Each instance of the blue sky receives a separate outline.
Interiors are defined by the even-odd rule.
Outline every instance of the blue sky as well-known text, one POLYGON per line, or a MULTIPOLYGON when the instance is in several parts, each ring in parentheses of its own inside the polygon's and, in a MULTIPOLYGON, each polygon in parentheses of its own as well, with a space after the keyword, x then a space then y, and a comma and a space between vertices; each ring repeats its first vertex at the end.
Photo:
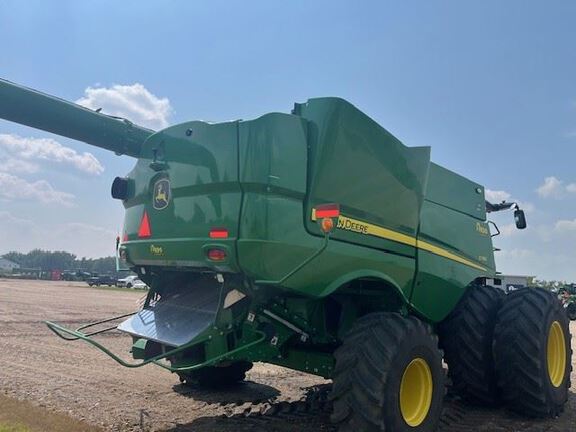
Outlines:
MULTIPOLYGON (((0 77, 74 101, 95 104, 156 127, 192 119, 217 121, 253 117, 271 111, 289 112, 294 102, 317 96, 344 96, 410 146, 431 145, 433 160, 484 185, 496 196, 520 200, 527 210, 529 229, 521 232, 511 229, 512 214, 494 216, 503 233, 494 243, 504 250, 496 255, 500 271, 576 281, 576 156, 576 2, 500 1, 291 1, 165 1, 161 2, 111 1, 0 1, 0 77)), ((112 179, 129 171, 134 161, 86 145, 0 121, 0 210, 0 254, 10 249, 65 248, 83 256, 111 255, 115 234, 121 227, 123 207, 108 197, 112 179), (30 192, 21 197, 8 192, 11 184, 30 192), (41 147, 54 150, 48 155, 33 153, 41 147), (52 198, 42 203, 40 192, 52 198), (49 137, 57 143, 40 141, 49 137)))

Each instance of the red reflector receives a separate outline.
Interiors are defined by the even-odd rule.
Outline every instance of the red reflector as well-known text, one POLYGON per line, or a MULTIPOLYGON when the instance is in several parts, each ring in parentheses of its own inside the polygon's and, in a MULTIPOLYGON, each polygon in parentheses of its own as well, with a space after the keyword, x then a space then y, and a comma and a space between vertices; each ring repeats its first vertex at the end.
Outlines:
POLYGON ((224 250, 220 249, 209 249, 207 254, 209 259, 213 261, 222 261, 226 259, 226 253, 224 250))
POLYGON ((212 228, 209 234, 210 238, 228 238, 228 230, 225 228, 212 228))
POLYGON ((147 213, 148 212, 144 212, 138 232, 138 237, 150 237, 151 235, 150 225, 149 220, 147 213))
POLYGON ((340 214, 340 208, 338 204, 324 204, 322 205, 316 206, 315 211, 315 215, 317 219, 338 217, 340 214))

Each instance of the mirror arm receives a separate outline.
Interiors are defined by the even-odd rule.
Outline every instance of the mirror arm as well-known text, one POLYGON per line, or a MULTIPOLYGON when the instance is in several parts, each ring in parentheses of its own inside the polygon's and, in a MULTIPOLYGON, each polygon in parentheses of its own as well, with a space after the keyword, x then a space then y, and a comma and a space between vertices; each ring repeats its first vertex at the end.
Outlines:
POLYGON ((515 202, 507 202, 503 201, 500 203, 490 203, 490 202, 486 200, 485 202, 486 206, 486 212, 488 213, 501 211, 511 209, 518 210, 519 208, 518 204, 515 202))

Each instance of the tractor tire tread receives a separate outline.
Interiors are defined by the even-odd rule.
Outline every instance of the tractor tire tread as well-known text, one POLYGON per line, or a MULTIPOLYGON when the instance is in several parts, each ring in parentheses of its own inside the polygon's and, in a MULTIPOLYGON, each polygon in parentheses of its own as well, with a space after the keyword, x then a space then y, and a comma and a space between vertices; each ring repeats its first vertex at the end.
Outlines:
MULTIPOLYGON (((499 313, 495 334, 495 343, 494 347, 498 382, 502 390, 502 398, 511 410, 530 417, 554 417, 562 412, 566 400, 554 402, 549 395, 548 388, 552 385, 548 381, 547 365, 541 354, 546 351, 547 331, 546 325, 548 313, 555 313, 569 338, 568 319, 559 301, 552 293, 540 288, 524 288, 508 294, 499 313)), ((569 363, 566 379, 564 383, 567 398, 572 367, 569 363)), ((569 346, 569 359, 573 352, 569 346)))
POLYGON ((448 365, 448 374, 452 381, 454 391, 467 402, 478 405, 493 406, 499 402, 499 392, 493 355, 493 340, 498 311, 501 306, 504 293, 497 288, 489 286, 473 285, 466 293, 454 310, 439 326, 440 344, 445 354, 445 360, 448 365))
POLYGON ((400 341, 419 336, 428 338, 438 352, 438 361, 442 354, 437 350, 438 342, 437 336, 433 332, 431 326, 412 316, 405 317, 397 313, 371 313, 358 319, 346 336, 343 343, 335 352, 336 365, 333 376, 333 385, 330 399, 333 404, 332 422, 338 425, 339 432, 351 431, 381 432, 386 430, 383 412, 385 403, 384 388, 388 374, 395 373, 387 366, 391 364, 400 341))

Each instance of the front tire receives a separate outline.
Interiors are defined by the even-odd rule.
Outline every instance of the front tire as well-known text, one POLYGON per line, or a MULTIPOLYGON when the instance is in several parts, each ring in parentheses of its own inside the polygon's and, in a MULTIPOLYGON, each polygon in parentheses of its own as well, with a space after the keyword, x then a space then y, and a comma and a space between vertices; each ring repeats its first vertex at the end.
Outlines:
POLYGON ((437 347, 437 338, 432 332, 431 327, 414 317, 404 317, 396 313, 372 313, 359 319, 345 338, 343 344, 335 353, 336 364, 334 372, 332 396, 333 408, 332 421, 339 425, 339 431, 410 432, 435 432, 441 414, 444 391, 444 374, 441 363, 442 357, 437 347))
POLYGON ((562 411, 567 400, 570 381, 572 351, 568 317, 559 301, 551 292, 538 288, 527 288, 510 293, 505 300, 499 313, 495 334, 495 351, 496 367, 502 392, 503 399, 513 411, 531 417, 555 417, 562 411))
POLYGON ((468 290, 452 313, 439 325, 440 344, 445 354, 445 360, 448 365, 448 374, 452 381, 455 392, 464 399, 472 404, 491 406, 497 404, 499 397, 499 392, 493 355, 493 338, 498 312, 501 306, 504 293, 496 287, 473 285, 468 290))

